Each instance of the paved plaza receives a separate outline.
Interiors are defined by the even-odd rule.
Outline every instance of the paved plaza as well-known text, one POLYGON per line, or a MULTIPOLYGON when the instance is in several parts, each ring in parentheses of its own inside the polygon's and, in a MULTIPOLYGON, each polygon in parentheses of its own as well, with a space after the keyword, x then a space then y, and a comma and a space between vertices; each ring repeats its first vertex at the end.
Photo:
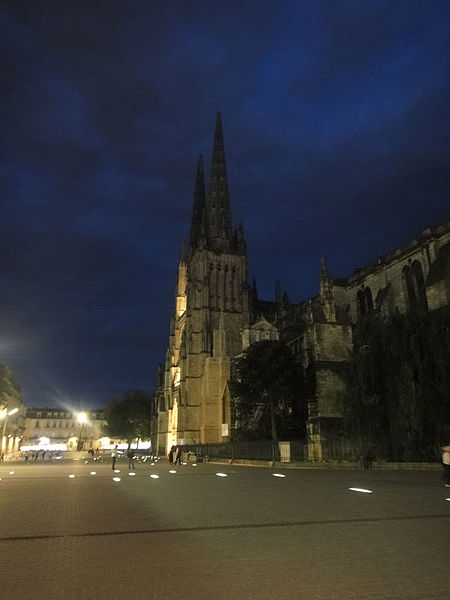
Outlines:
POLYGON ((209 464, 170 467, 166 462, 137 464, 135 475, 129 475, 126 463, 118 462, 119 473, 113 473, 109 463, 64 460, 56 464, 5 463, 0 465, 0 523, 1 597, 8 600, 137 599, 186 600, 290 600, 353 599, 444 600, 450 598, 448 544, 450 537, 450 489, 443 486, 438 471, 374 472, 278 469, 209 464), (353 491, 348 488, 360 488, 373 492, 353 491))

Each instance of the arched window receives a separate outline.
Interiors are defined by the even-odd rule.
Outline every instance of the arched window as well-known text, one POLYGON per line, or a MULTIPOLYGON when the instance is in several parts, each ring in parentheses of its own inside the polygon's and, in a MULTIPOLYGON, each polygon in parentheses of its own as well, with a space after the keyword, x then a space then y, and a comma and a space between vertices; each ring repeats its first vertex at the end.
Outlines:
POLYGON ((403 274, 404 282, 406 287, 407 299, 409 307, 415 307, 415 298, 414 287, 411 270, 409 266, 405 266, 403 269, 403 274))
POLYGON ((366 314, 365 307, 365 302, 364 293, 360 290, 357 295, 357 302, 358 316, 361 317, 365 315, 366 314))
POLYGON ((426 290, 422 267, 420 262, 416 260, 413 262, 411 267, 405 266, 403 270, 403 275, 406 288, 406 292, 409 309, 414 309, 427 310, 427 303, 426 290))
POLYGON ((364 289, 364 293, 366 306, 367 313, 369 313, 373 311, 373 303, 371 290, 368 286, 364 289))
POLYGON ((427 310, 427 303, 426 290, 421 263, 417 260, 412 263, 412 273, 415 293, 418 307, 423 310, 427 310))
POLYGON ((363 290, 359 290, 357 296, 357 304, 358 316, 362 317, 369 314, 373 311, 373 302, 371 290, 369 287, 365 287, 363 290))

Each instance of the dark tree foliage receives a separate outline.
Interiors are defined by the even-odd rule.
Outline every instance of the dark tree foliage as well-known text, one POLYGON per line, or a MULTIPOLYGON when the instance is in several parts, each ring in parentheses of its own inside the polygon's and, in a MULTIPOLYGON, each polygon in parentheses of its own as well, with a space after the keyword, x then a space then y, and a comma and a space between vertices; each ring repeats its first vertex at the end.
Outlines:
POLYGON ((7 406, 9 401, 13 399, 16 400, 20 399, 21 390, 20 386, 16 380, 10 368, 4 364, 0 364, 0 409, 7 406))
POLYGON ((230 384, 230 390, 233 401, 238 434, 242 437, 272 438, 276 443, 280 436, 291 438, 303 438, 305 433, 306 413, 306 402, 304 398, 301 372, 289 347, 281 341, 263 341, 252 344, 235 362, 235 376, 230 384))
POLYGON ((446 307, 437 311, 394 315, 386 321, 374 316, 360 321, 357 327, 349 379, 349 392, 345 401, 345 414, 349 430, 360 435, 368 442, 383 438, 405 458, 427 456, 441 443, 445 442, 449 434, 450 416, 450 309, 446 307))
POLYGON ((130 390, 125 393, 122 399, 112 399, 107 405, 104 410, 106 423, 103 427, 103 432, 110 437, 115 437, 119 439, 126 439, 130 444, 135 438, 144 439, 150 439, 151 435, 152 411, 152 395, 140 390, 130 390))

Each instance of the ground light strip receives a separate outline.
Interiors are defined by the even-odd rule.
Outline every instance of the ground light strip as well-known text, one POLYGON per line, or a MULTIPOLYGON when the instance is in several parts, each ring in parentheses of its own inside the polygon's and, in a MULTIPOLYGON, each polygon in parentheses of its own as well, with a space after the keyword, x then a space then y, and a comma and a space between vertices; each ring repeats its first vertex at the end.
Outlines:
POLYGON ((351 491, 363 493, 369 493, 367 494, 373 493, 373 491, 368 489, 352 487, 350 487, 349 490, 351 491))

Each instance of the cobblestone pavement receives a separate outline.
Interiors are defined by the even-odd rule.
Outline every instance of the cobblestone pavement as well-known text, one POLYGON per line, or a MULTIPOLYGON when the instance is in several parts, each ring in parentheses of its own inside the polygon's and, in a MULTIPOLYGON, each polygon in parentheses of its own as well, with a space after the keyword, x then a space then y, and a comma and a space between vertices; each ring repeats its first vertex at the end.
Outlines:
POLYGON ((117 463, 121 473, 113 473, 109 465, 82 461, 59 464, 0 464, 0 525, 1 597, 10 600, 134 599, 189 600, 321 600, 325 599, 398 600, 441 600, 450 598, 448 567, 448 545, 450 530, 450 489, 443 487, 437 472, 277 471, 286 477, 275 477, 272 469, 203 464, 177 467, 174 474, 166 463, 136 465, 136 476, 129 476, 125 463, 117 463), (351 487, 369 489, 373 493, 350 491, 351 487), (219 471, 228 477, 216 476, 219 471))

